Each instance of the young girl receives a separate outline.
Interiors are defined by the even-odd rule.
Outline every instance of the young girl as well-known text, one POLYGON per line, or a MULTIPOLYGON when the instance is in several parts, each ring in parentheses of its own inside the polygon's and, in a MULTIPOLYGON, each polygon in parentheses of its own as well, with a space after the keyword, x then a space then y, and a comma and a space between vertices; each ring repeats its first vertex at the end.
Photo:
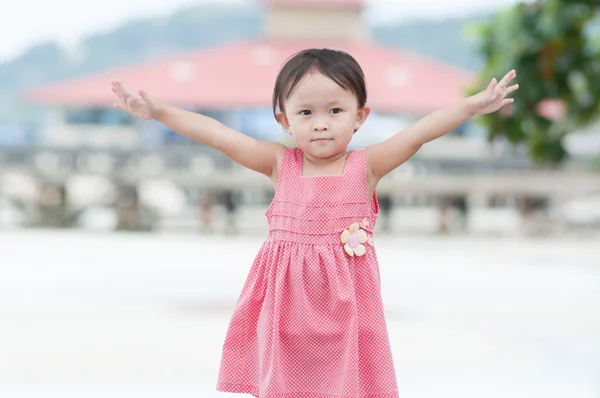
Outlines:
POLYGON ((369 116, 364 74, 356 60, 345 52, 328 49, 309 49, 296 54, 283 67, 276 80, 273 96, 273 108, 277 121, 292 137, 298 148, 287 148, 277 143, 259 141, 225 126, 215 120, 154 101, 142 89, 137 96, 115 81, 112 88, 120 101, 114 106, 143 119, 155 119, 182 135, 218 150, 234 161, 271 179, 277 192, 266 213, 270 231, 253 263, 230 322, 224 344, 217 391, 247 394, 265 398, 398 398, 395 374, 380 291, 379 267, 372 239, 379 207, 375 190, 380 179, 414 155, 421 146, 453 130, 475 115, 493 112, 512 102, 507 96, 519 87, 508 83, 517 75, 511 70, 499 83, 493 78, 486 90, 426 116, 412 126, 385 141, 360 150, 347 151, 348 143, 369 116))

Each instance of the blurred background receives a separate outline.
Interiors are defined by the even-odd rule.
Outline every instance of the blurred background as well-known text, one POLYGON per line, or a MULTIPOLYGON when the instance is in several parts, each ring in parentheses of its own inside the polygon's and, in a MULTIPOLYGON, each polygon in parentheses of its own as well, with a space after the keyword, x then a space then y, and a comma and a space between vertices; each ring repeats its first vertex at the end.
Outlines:
POLYGON ((2 397, 222 397, 228 394, 214 392, 225 330, 251 263, 267 232, 264 213, 274 194, 267 178, 240 168, 215 151, 180 136, 157 123, 136 120, 114 108, 110 82, 114 77, 133 89, 144 88, 157 99, 208 115, 259 139, 294 144, 275 121, 270 107, 271 91, 278 70, 292 53, 308 47, 340 47, 355 56, 365 71, 373 114, 351 142, 352 149, 380 142, 430 112, 484 87, 514 67, 520 87, 514 105, 496 114, 476 118, 426 147, 381 182, 378 191, 381 208, 377 239, 383 295, 402 397, 600 397, 600 8, 597 1, 422 0, 417 3, 388 0, 147 0, 84 2, 23 0, 3 5, 0 20, 0 391, 2 397))

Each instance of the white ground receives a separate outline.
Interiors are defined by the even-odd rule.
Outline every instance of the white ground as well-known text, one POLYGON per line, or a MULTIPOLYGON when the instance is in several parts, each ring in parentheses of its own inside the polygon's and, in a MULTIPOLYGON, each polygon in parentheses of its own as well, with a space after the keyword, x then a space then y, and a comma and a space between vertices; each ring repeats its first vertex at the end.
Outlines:
MULTIPOLYGON (((215 392, 220 352, 229 317, 262 237, 107 234, 5 230, 0 232, 0 398, 119 398, 192 397, 213 398, 236 395, 215 392)), ((402 398, 466 398, 600 398, 600 245, 599 241, 534 240, 490 238, 440 238, 422 236, 416 237, 383 237, 377 240, 384 301, 402 398)))

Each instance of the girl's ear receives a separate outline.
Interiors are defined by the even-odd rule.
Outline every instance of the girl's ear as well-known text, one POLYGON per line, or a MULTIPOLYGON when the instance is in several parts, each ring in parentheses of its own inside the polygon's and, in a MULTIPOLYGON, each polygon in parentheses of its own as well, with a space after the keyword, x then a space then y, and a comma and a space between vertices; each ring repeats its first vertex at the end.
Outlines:
POLYGON ((358 110, 357 116, 355 124, 355 131, 359 129, 364 123, 367 119, 370 114, 370 107, 366 104, 364 107, 358 110))
POLYGON ((279 123, 287 132, 291 134, 291 132, 288 118, 287 117, 284 112, 277 112, 276 117, 279 123))

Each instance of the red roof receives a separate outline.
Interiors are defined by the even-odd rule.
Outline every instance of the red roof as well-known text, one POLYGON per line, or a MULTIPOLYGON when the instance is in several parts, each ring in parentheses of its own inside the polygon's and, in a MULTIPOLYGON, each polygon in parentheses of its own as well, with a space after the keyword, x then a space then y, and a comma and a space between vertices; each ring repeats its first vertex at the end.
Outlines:
POLYGON ((426 113, 455 101, 464 96, 464 88, 472 79, 471 73, 416 54, 393 50, 371 43, 343 43, 305 42, 301 43, 258 40, 249 42, 234 43, 217 47, 179 55, 159 60, 38 87, 26 93, 26 100, 31 103, 61 106, 110 106, 115 101, 110 84, 111 79, 116 78, 132 89, 144 88, 152 96, 158 100, 173 104, 212 109, 270 107, 272 91, 276 76, 283 63, 295 52, 312 47, 326 47, 346 50, 357 59, 363 68, 367 79, 369 105, 376 111, 385 112, 420 114, 426 113))
POLYGON ((364 2, 361 0, 262 0, 267 5, 277 5, 306 6, 317 6, 328 7, 351 8, 362 8, 364 2))

